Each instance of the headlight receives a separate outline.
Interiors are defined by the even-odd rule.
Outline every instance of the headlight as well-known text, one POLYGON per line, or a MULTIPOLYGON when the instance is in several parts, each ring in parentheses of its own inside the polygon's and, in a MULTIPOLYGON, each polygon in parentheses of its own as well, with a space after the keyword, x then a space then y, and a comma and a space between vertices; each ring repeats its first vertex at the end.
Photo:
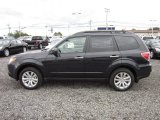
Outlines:
POLYGON ((154 49, 158 52, 160 52, 160 48, 156 48, 154 49))
POLYGON ((16 57, 11 57, 9 61, 9 64, 12 63, 16 62, 16 57))
POLYGON ((0 51, 2 48, 4 47, 0 47, 0 51))

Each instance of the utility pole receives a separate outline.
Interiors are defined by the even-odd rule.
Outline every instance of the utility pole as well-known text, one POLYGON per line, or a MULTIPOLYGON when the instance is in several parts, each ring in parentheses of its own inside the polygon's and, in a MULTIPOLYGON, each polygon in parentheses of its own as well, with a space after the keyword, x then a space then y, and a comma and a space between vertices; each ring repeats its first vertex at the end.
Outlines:
POLYGON ((154 33, 153 28, 153 22, 157 21, 155 20, 151 20, 150 19, 151 23, 152 34, 152 38, 154 33))
POLYGON ((89 21, 90 31, 92 28, 92 20, 89 21))
POLYGON ((11 30, 10 24, 7 24, 9 32, 8 35, 10 35, 10 28, 11 30))
POLYGON ((48 26, 47 25, 45 26, 46 30, 46 37, 47 35, 47 30, 48 26))
POLYGON ((107 8, 103 8, 105 9, 106 17, 106 31, 108 27, 108 14, 110 11, 111 10, 107 8))

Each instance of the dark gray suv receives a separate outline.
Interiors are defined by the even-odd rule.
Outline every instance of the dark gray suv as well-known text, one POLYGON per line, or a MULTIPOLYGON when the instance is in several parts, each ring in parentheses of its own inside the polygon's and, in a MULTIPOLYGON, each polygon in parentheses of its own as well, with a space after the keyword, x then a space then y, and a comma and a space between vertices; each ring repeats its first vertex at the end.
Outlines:
POLYGON ((38 87, 43 83, 41 82, 50 79, 76 79, 104 79, 108 81, 111 87, 115 89, 115 90, 124 91, 128 89, 132 86, 134 82, 138 82, 142 78, 149 77, 151 70, 151 66, 149 61, 150 59, 150 53, 148 49, 139 37, 132 33, 124 31, 87 31, 83 32, 80 32, 66 38, 59 43, 54 46, 42 51, 31 53, 27 53, 18 55, 11 58, 8 65, 9 75, 17 80, 20 80, 21 85, 28 89, 34 89, 38 87))

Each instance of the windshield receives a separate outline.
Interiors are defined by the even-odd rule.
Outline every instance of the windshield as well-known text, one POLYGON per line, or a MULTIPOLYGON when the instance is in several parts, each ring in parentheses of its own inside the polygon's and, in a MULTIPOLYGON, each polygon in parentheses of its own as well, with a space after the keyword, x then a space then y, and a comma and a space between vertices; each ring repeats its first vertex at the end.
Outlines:
POLYGON ((0 45, 5 45, 9 43, 9 40, 0 40, 0 45))

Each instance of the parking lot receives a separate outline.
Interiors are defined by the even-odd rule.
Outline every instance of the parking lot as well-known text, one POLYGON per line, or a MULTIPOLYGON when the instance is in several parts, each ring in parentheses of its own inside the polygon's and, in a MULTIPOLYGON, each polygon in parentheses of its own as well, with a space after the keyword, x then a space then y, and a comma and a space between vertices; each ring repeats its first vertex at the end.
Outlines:
POLYGON ((156 59, 151 61, 153 68, 151 75, 147 78, 140 80, 138 84, 135 83, 131 89, 125 92, 119 92, 115 91, 108 86, 104 81, 89 81, 85 80, 81 81, 70 81, 72 80, 64 81, 50 81, 46 83, 38 89, 30 91, 23 88, 19 83, 8 76, 7 69, 7 64, 10 57, 0 57, 0 116, 0 120, 25 120, 23 119, 30 120, 54 120, 58 119, 61 120, 66 119, 70 120, 74 119, 97 120, 116 120, 114 119, 123 120, 128 120, 132 119, 137 120, 160 120, 160 76, 159 72, 160 68, 160 60, 156 59))

